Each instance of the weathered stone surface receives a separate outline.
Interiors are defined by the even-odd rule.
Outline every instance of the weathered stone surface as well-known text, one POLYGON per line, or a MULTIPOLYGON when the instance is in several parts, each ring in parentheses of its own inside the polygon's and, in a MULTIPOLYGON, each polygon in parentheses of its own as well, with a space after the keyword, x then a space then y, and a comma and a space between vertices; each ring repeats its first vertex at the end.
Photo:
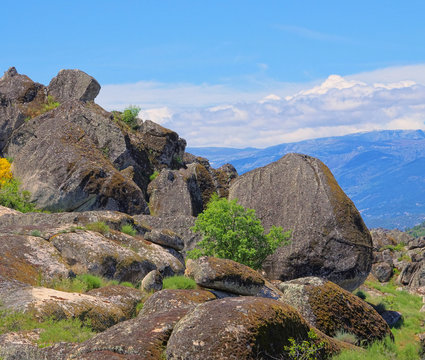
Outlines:
POLYGON ((414 239, 408 234, 397 229, 390 230, 379 228, 377 229, 370 229, 370 233, 372 237, 373 244, 375 251, 380 251, 383 247, 388 246, 395 246, 398 244, 403 243, 407 244, 414 239))
POLYGON ((391 277, 393 273, 393 268, 388 263, 384 262, 380 262, 380 263, 373 264, 372 268, 372 272, 375 277, 381 282, 388 282, 391 277))
POLYGON ((48 87, 48 93, 61 103, 70 100, 77 100, 86 102, 94 100, 100 91, 100 85, 95 79, 84 72, 76 69, 68 70, 62 69, 57 76, 52 79, 48 87))
POLYGON ((15 279, 28 284, 36 285, 38 281, 51 279, 57 277, 67 276, 69 271, 68 265, 62 260, 59 252, 52 244, 40 237, 36 236, 28 236, 12 234, 0 234, 0 275, 10 279, 15 279))
MULTIPOLYGON (((227 298, 205 303, 197 307, 178 322, 173 331, 167 345, 167 359, 191 360, 206 359, 258 359, 259 355, 267 354, 271 357, 279 358, 285 345, 289 345, 289 336, 301 341, 308 338, 309 325, 302 319, 297 311, 291 307, 275 300, 253 297, 240 297, 238 298, 227 298)), ((330 353, 337 350, 337 344, 329 339, 325 339, 327 344, 326 353, 330 353)))
POLYGON ((15 68, 11 67, 4 75, 0 80, 0 153, 1 153, 9 137, 14 130, 23 124, 34 108, 38 107, 45 102, 47 90, 41 84, 35 83, 27 76, 18 74, 15 68))
POLYGON ((45 318, 54 317, 59 319, 64 318, 72 318, 89 319, 93 328, 98 331, 102 331, 115 324, 128 318, 121 307, 118 303, 113 304, 108 299, 84 294, 64 292, 41 287, 33 287, 17 281, 11 281, 4 278, 0 278, 0 293, 3 306, 8 309, 34 313, 36 317, 45 318))
POLYGON ((154 229, 151 231, 146 233, 144 236, 145 239, 154 243, 168 247, 170 247, 178 251, 183 250, 184 246, 184 242, 176 233, 171 230, 167 229, 154 229))
POLYGON ((327 167, 319 160, 305 155, 289 154, 279 160, 266 166, 246 173, 236 179, 231 185, 229 199, 238 198, 241 205, 255 209, 266 230, 275 225, 293 231, 291 245, 281 247, 263 263, 263 268, 271 279, 287 280, 312 275, 326 278, 349 290, 354 290, 364 281, 370 271, 372 263, 372 243, 370 234, 354 204, 344 193, 327 167))
POLYGON ((271 284, 266 281, 259 273, 249 267, 231 260, 211 257, 202 257, 196 260, 187 260, 186 275, 193 278, 198 285, 204 287, 240 295, 245 295, 265 297, 277 299, 281 296, 281 292, 271 284))
POLYGON ((162 290, 162 283, 163 279, 161 274, 158 270, 153 270, 147 274, 143 279, 141 284, 141 288, 142 290, 147 292, 152 291, 158 291, 162 290))
POLYGON ((173 170, 164 169, 160 173, 148 186, 149 204, 150 211, 152 215, 164 217, 165 216, 173 216, 177 215, 196 216, 202 211, 202 201, 200 191, 197 184, 195 176, 187 169, 178 170, 173 170))
POLYGON ((145 215, 136 215, 132 217, 139 226, 143 226, 155 228, 165 228, 170 229, 175 232, 183 239, 185 246, 183 251, 187 251, 193 249, 197 243, 202 239, 201 235, 196 233, 192 232, 190 228, 194 226, 196 218, 191 216, 181 215, 169 216, 161 217, 145 215))
POLYGON ((178 136, 178 134, 173 131, 153 122, 149 120, 144 121, 139 130, 141 137, 141 141, 150 151, 155 167, 160 169, 165 166, 170 168, 177 169, 183 167, 183 156, 186 145, 186 141, 178 136))
POLYGON ((398 278, 398 282, 403 285, 407 285, 411 284, 413 278, 416 273, 417 273, 421 266, 421 263, 405 263, 405 264, 398 278))
POLYGON ((163 312, 172 311, 178 309, 192 310, 200 304, 217 299, 211 292, 203 290, 194 290, 172 289, 165 289, 154 294, 147 299, 139 316, 145 317, 152 314, 163 312))
POLYGON ((339 329, 353 334, 366 345, 376 340, 380 340, 392 334, 387 324, 377 312, 368 304, 356 296, 329 281, 315 277, 307 277, 280 283, 278 287, 283 293, 282 301, 295 307, 308 322, 330 336, 334 336, 339 329))
POLYGON ((125 139, 118 126, 108 118, 109 114, 96 105, 70 101, 57 108, 27 122, 13 133, 5 150, 8 156, 13 157, 12 171, 21 181, 25 189, 31 192, 32 198, 40 207, 52 210, 78 211, 98 209, 117 210, 129 213, 149 213, 143 192, 135 182, 122 175, 105 156, 101 149, 107 145, 112 159, 125 151, 125 139))
POLYGON ((416 239, 411 240, 408 244, 408 249, 410 250, 419 248, 420 249, 424 248, 425 246, 425 237, 421 237, 416 239))
POLYGON ((91 290, 86 293, 88 295, 105 299, 114 305, 118 306, 124 314, 127 320, 135 315, 136 309, 137 304, 143 299, 143 294, 138 290, 130 287, 118 285, 111 285, 104 287, 100 288, 91 290))
POLYGON ((189 311, 193 309, 199 304, 214 298, 212 294, 203 291, 183 290, 163 290, 152 295, 145 303, 143 309, 139 314, 137 318, 121 323, 111 328, 91 339, 73 349, 71 358, 86 359, 135 359, 139 360, 146 359, 153 359, 158 360, 162 359, 166 344, 175 324, 189 311))
POLYGON ((397 324, 402 318, 403 317, 401 313, 396 311, 386 310, 380 314, 384 320, 385 320, 389 327, 391 327, 391 328, 397 324))
POLYGON ((15 210, 2 206, 0 206, 0 217, 4 215, 10 214, 13 215, 22 214, 19 211, 15 210))

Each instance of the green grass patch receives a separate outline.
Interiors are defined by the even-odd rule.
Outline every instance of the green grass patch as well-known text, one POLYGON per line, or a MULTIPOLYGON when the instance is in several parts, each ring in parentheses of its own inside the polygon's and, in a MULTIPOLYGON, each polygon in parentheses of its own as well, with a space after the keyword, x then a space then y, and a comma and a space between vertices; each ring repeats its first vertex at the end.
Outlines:
POLYGON ((366 292, 366 301, 372 304, 379 310, 391 310, 400 312, 403 316, 403 320, 391 329, 396 341, 393 342, 388 339, 384 341, 372 343, 364 352, 354 351, 343 351, 339 356, 332 358, 339 360, 355 359, 374 360, 385 360, 389 359, 400 360, 415 360, 420 359, 420 344, 416 336, 424 331, 422 326, 425 322, 425 313, 419 312, 423 304, 420 296, 410 294, 406 291, 397 290, 397 286, 393 280, 386 284, 382 284, 378 282, 366 282, 366 286, 370 288, 375 289, 383 293, 383 296, 371 296, 366 292))
POLYGON ((130 224, 126 224, 122 226, 120 230, 121 232, 131 236, 135 236, 137 234, 137 230, 130 224))
POLYGON ((396 245, 386 245, 382 247, 381 247, 380 251, 382 251, 388 249, 394 252, 399 251, 405 250, 404 249, 406 245, 406 244, 402 242, 396 245))
MULTIPOLYGON (((111 280, 107 279, 97 276, 89 274, 81 274, 83 275, 78 275, 74 278, 64 278, 54 279, 47 283, 42 283, 43 286, 54 289, 60 291, 69 292, 84 293, 91 290, 107 286, 120 284, 115 280, 111 280)), ((125 283, 121 283, 121 285, 125 283)))
POLYGON ((95 335, 88 323, 84 323, 78 319, 65 319, 59 320, 49 319, 38 322, 32 314, 13 311, 1 308, 0 309, 0 335, 8 333, 27 330, 42 329, 38 343, 37 341, 39 347, 44 347, 52 345, 59 342, 82 342, 90 338, 95 335))
POLYGON ((92 231, 98 232, 104 235, 105 235, 109 234, 110 230, 109 226, 104 222, 103 221, 100 221, 96 222, 90 223, 86 225, 86 229, 92 231))
POLYGON ((152 181, 156 179, 158 177, 159 173, 158 171, 154 171, 154 172, 151 176, 150 174, 149 180, 152 181))
POLYGON ((163 279, 163 289, 194 289, 197 287, 196 282, 192 279, 185 276, 179 276, 181 275, 177 276, 174 276, 166 278, 163 279))

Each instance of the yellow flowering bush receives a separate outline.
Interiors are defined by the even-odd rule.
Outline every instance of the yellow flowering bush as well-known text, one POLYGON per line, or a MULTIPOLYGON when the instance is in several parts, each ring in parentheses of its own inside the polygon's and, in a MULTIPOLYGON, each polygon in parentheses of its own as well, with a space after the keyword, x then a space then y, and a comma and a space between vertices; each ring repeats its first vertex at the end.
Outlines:
POLYGON ((11 166, 10 162, 5 158, 0 158, 0 186, 3 185, 8 182, 12 179, 12 174, 11 169, 10 171, 11 166))

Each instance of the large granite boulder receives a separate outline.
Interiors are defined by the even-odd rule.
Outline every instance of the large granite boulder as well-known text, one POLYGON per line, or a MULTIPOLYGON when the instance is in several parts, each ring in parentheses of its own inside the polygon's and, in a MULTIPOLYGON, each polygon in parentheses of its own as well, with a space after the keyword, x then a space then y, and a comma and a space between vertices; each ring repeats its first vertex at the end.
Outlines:
POLYGON ((230 188, 229 199, 238 199, 240 204, 248 208, 253 208, 267 231, 272 225, 281 226, 286 230, 292 230, 292 244, 278 248, 275 253, 267 258, 263 265, 268 277, 272 279, 288 280, 313 275, 329 279, 347 290, 353 290, 363 283, 370 271, 372 263, 372 242, 370 234, 355 206, 342 190, 329 170, 320 160, 302 154, 288 154, 279 160, 264 167, 245 173, 234 181, 230 188))
POLYGON ((315 277, 307 277, 284 282, 278 285, 283 294, 282 301, 296 308, 308 322, 329 336, 335 336, 336 332, 342 330, 348 333, 354 334, 358 340, 358 344, 367 345, 377 340, 381 340, 388 336, 393 337, 390 328, 382 317, 368 304, 358 297, 329 281, 315 277))
POLYGON ((84 72, 76 69, 70 70, 64 70, 64 69, 59 72, 57 76, 52 79, 48 87, 48 93, 61 103, 69 100, 92 101, 96 98, 100 90, 100 85, 95 79, 84 72))
MULTIPOLYGON (((261 355, 270 358, 280 358, 284 354, 283 350, 285 345, 289 345, 289 337, 294 338, 298 341, 306 340, 310 327, 294 308, 275 300, 255 297, 240 297, 236 298, 227 298, 204 303, 198 306, 179 321, 175 326, 167 345, 167 359, 191 360, 206 359, 239 359, 243 360, 258 359, 261 355)), ((336 342, 319 333, 320 337, 327 343, 322 355, 338 351, 336 342)))

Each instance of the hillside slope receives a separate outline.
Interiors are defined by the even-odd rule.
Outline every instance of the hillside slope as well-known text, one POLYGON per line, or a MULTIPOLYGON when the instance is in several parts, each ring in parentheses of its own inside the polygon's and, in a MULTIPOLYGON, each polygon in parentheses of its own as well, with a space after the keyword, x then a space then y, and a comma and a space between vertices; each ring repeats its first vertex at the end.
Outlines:
POLYGON ((328 165, 342 188, 353 201, 361 213, 364 220, 369 227, 403 228, 413 226, 425 219, 425 182, 425 134, 420 130, 413 131, 405 130, 395 130, 393 131, 378 131, 354 134, 338 137, 321 138, 294 143, 281 144, 263 149, 248 148, 244 149, 216 148, 190 148, 186 150, 200 156, 207 157, 214 166, 219 166, 226 162, 232 163, 240 174, 277 160, 287 153, 294 152, 302 153, 316 157, 328 165))

